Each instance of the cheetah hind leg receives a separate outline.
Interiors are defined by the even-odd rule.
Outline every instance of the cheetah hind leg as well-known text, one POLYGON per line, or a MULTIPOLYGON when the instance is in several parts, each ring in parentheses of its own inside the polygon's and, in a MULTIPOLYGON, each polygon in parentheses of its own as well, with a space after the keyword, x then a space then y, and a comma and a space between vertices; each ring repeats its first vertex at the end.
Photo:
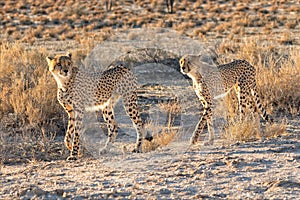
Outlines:
POLYGON ((214 132, 212 120, 213 121, 212 117, 211 116, 207 121, 207 125, 209 136, 209 140, 203 144, 205 145, 203 146, 207 146, 215 144, 214 143, 214 132))
POLYGON ((118 134, 118 130, 114 115, 114 113, 112 105, 108 105, 107 107, 103 109, 103 117, 107 125, 108 131, 108 137, 104 147, 100 150, 100 153, 101 155, 106 153, 111 149, 112 145, 112 144, 115 140, 118 134))
POLYGON ((266 110, 265 110, 260 101, 260 98, 256 89, 256 87, 254 87, 251 91, 251 95, 253 96, 255 103, 256 106, 261 115, 261 117, 269 123, 273 123, 274 121, 273 117, 271 115, 267 114, 266 110))
MULTIPOLYGON (((134 150, 133 151, 133 152, 138 153, 142 153, 142 146, 145 135, 145 129, 138 110, 137 101, 137 97, 136 93, 131 94, 133 95, 123 97, 123 103, 127 114, 130 118, 136 130, 137 134, 136 145, 134 150)), ((152 137, 147 136, 147 140, 151 141, 152 139, 152 137)))

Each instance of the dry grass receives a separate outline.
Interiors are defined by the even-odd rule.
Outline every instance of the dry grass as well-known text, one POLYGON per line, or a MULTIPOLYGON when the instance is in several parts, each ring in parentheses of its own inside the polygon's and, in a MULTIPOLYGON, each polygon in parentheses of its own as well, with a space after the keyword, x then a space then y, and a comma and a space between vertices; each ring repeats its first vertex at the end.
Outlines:
POLYGON ((46 53, 44 49, 37 49, 30 51, 26 51, 21 44, 11 44, 7 43, 0 46, 1 50, 0 59, 1 84, 0 88, 2 88, 0 95, 1 95, 1 112, 2 116, 8 113, 13 113, 17 116, 18 122, 15 122, 23 126, 27 124, 33 127, 43 127, 44 122, 48 120, 50 116, 55 116, 59 109, 56 105, 57 103, 55 99, 56 86, 51 76, 47 72, 47 66, 45 61, 46 53))
POLYGON ((146 125, 146 129, 150 131, 151 132, 153 136, 153 140, 151 142, 147 141, 146 140, 143 146, 143 151, 146 152, 153 151, 158 148, 160 148, 166 146, 171 143, 175 139, 178 129, 179 128, 174 126, 175 116, 179 114, 181 112, 179 103, 173 102, 171 103, 160 103, 159 106, 160 110, 166 113, 167 113, 167 121, 166 125, 160 125, 158 121, 149 121, 146 125))
POLYGON ((257 84, 262 103, 269 113, 278 114, 288 114, 294 116, 298 115, 300 111, 299 105, 300 103, 300 92, 298 88, 300 87, 300 67, 299 50, 291 48, 289 49, 280 49, 272 44, 266 44, 255 38, 249 39, 237 44, 233 44, 232 42, 224 43, 217 47, 217 51, 220 56, 218 61, 221 63, 225 63, 230 61, 233 59, 244 59, 246 60, 256 67, 257 73, 257 84))
POLYGON ((229 125, 227 126, 222 134, 222 138, 223 138, 225 143, 229 143, 230 144, 238 142, 249 142, 268 139, 275 138, 288 135, 286 131, 287 123, 288 122, 284 121, 280 123, 268 124, 264 127, 261 124, 259 120, 254 120, 250 117, 247 118, 241 121, 240 120, 236 120, 229 125))
MULTIPOLYGON (((66 124, 65 113, 56 100, 56 84, 48 72, 45 57, 48 53, 46 49, 35 45, 51 41, 75 41, 78 46, 58 45, 52 51, 64 51, 71 50, 75 59, 81 60, 94 47, 97 42, 106 40, 113 35, 115 30, 121 29, 147 27, 170 27, 185 35, 207 41, 213 41, 217 38, 223 39, 221 44, 215 49, 220 56, 220 64, 236 59, 246 59, 257 68, 257 83, 262 102, 267 111, 275 116, 299 116, 300 110, 300 57, 299 49, 294 48, 299 44, 299 15, 295 14, 300 8, 296 3, 278 3, 272 0, 272 4, 267 0, 244 3, 217 1, 213 3, 209 1, 175 1, 174 8, 175 14, 167 14, 164 5, 164 1, 141 0, 133 1, 115 1, 111 11, 105 10, 104 2, 94 1, 87 1, 80 4, 75 4, 71 1, 56 1, 48 0, 43 2, 28 2, 24 1, 15 3, 10 1, 2 2, 0 33, 1 42, 0 47, 0 107, 1 131, 0 146, 2 152, 11 152, 29 158, 34 158, 38 152, 43 152, 51 144, 56 133, 64 133, 66 124), (31 47, 28 51, 23 45, 31 47), (261 35, 262 31, 268 36, 261 35)), ((160 146, 169 143, 176 132, 172 130, 173 117, 170 113, 167 128, 161 127, 162 134, 154 134, 157 143, 152 145, 160 146)), ((236 128, 232 127, 231 135, 239 131, 238 126, 250 135, 243 140, 252 140, 251 137, 258 138, 258 133, 254 131, 259 124, 236 124, 236 128)), ((268 137, 278 134, 267 128, 264 133, 268 137)), ((229 109, 231 113, 237 113, 233 103, 229 109)), ((135 39, 137 35, 131 34, 127 39, 135 39)), ((8 159, 1 157, 2 161, 8 159)))
POLYGON ((154 135, 153 140, 150 142, 146 140, 145 141, 143 145, 143 152, 148 152, 153 151, 159 148, 166 146, 171 143, 174 139, 177 133, 177 131, 175 130, 170 131, 167 129, 165 129, 159 134, 154 135))
POLYGON ((1 152, 8 152, 1 155, 1 162, 5 162, 11 158, 21 154, 24 159, 32 158, 35 156, 31 153, 37 153, 44 152, 46 147, 51 145, 56 134, 64 133, 65 129, 66 120, 64 120, 66 115, 61 107, 58 103, 56 97, 56 84, 52 76, 48 71, 47 65, 45 59, 48 54, 44 48, 36 48, 32 50, 26 50, 21 43, 5 43, 0 46, 0 117, 1 121, 0 128, 0 146, 1 152))
POLYGON ((219 37, 226 38, 231 34, 238 35, 243 34, 248 35, 252 33, 244 32, 244 28, 257 27, 264 29, 271 33, 275 28, 281 30, 287 29, 292 30, 299 28, 299 16, 295 14, 300 8, 296 3, 291 3, 287 6, 285 3, 279 4, 274 0, 271 2, 265 0, 261 1, 253 1, 245 3, 239 3, 225 2, 220 0, 213 3, 209 1, 197 1, 191 0, 174 2, 174 14, 168 14, 165 1, 140 0, 134 1, 114 1, 113 6, 111 10, 106 10, 105 1, 95 1, 95 0, 78 3, 71 1, 58 2, 56 1, 48 0, 42 3, 34 3, 25 1, 16 5, 8 0, 2 3, 2 15, 1 19, 2 23, 0 33, 4 39, 33 43, 41 38, 49 40, 66 40, 73 39, 78 35, 93 34, 100 31, 104 28, 116 28, 157 27, 169 27, 177 30, 192 37, 198 37, 199 33, 195 36, 189 29, 201 28, 201 32, 200 36, 207 34, 214 35, 217 30, 221 31, 222 24, 227 23, 230 25, 219 37), (36 29, 39 25, 44 28, 36 29), (13 30, 14 26, 17 30, 13 30))
POLYGON ((234 122, 227 127, 226 127, 224 132, 222 135, 226 142, 233 143, 239 141, 247 142, 252 141, 254 141, 261 138, 261 132, 259 126, 260 128, 260 123, 255 120, 251 120, 249 119, 247 120, 234 122))

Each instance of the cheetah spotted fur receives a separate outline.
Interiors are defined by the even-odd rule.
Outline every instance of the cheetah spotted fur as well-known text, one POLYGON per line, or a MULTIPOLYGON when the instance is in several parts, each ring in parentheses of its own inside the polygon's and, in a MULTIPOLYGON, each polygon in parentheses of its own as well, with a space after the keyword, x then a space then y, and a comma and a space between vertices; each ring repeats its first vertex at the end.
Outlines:
POLYGON ((134 152, 142 152, 142 145, 145 133, 144 125, 141 119, 137 104, 137 80, 134 74, 129 69, 122 66, 114 66, 103 72, 99 73, 90 73, 80 69, 72 61, 72 55, 68 53, 65 55, 57 55, 54 57, 46 57, 49 69, 56 81, 58 86, 57 97, 58 100, 68 114, 69 120, 64 142, 66 146, 70 151, 70 155, 66 160, 76 160, 80 154, 80 149, 79 138, 83 130, 83 121, 84 113, 87 112, 102 110, 103 116, 108 128, 108 137, 105 146, 100 150, 100 154, 106 152, 114 141, 118 133, 117 126, 114 115, 114 105, 121 96, 127 114, 130 118, 136 130, 137 134, 136 144, 134 152))
POLYGON ((246 107, 248 107, 250 111, 256 113, 259 111, 263 119, 269 122, 273 121, 272 117, 266 113, 265 109, 263 108, 257 91, 256 82, 256 71, 254 67, 245 60, 235 60, 229 63, 217 66, 217 72, 205 74, 205 79, 201 71, 201 66, 200 62, 201 55, 184 55, 179 61, 181 73, 185 74, 192 79, 195 92, 203 106, 204 111, 195 129, 191 138, 191 144, 195 144, 203 130, 205 125, 207 125, 209 134, 209 139, 208 144, 213 144, 214 140, 214 133, 212 127, 212 123, 213 103, 214 99, 220 98, 226 96, 233 88, 237 95, 238 103, 238 107, 240 118, 245 114, 246 107), (215 87, 219 87, 222 82, 221 95, 213 96, 212 91, 215 87))

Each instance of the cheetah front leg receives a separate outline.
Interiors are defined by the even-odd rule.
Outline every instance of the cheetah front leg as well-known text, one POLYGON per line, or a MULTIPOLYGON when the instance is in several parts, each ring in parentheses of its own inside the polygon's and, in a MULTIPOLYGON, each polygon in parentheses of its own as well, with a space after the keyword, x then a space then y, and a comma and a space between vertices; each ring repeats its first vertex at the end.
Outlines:
POLYGON ((82 124, 83 117, 83 113, 77 111, 77 112, 74 113, 75 118, 74 123, 75 121, 74 134, 73 139, 72 148, 70 152, 70 156, 67 159, 68 161, 73 160, 77 160, 77 158, 81 155, 80 152, 80 137, 79 139, 81 132, 82 134, 83 128, 83 122, 82 124))
POLYGON ((241 119, 242 108, 241 105, 241 89, 239 85, 236 85, 234 88, 236 93, 238 106, 238 114, 240 121, 241 119))
POLYGON ((74 135, 74 130, 75 126, 74 119, 75 121, 74 117, 74 113, 72 109, 68 110, 69 109, 66 109, 69 117, 68 120, 68 125, 64 140, 65 145, 71 152, 72 150, 72 138, 74 135))
POLYGON ((68 116, 68 125, 64 140, 65 145, 67 148, 67 149, 71 151, 72 149, 72 139, 74 132, 75 125, 74 120, 74 113, 72 104, 69 104, 63 101, 60 101, 60 103, 66 112, 67 112, 68 116))
POLYGON ((196 144, 204 128, 205 124, 207 124, 208 128, 209 135, 209 139, 208 143, 205 143, 205 145, 212 145, 214 141, 214 134, 212 126, 212 112, 210 103, 208 103, 204 98, 200 100, 204 108, 204 110, 202 116, 199 121, 193 134, 191 138, 191 144, 196 144))
POLYGON ((118 128, 115 120, 114 113, 112 105, 108 105, 108 106, 104 108, 102 112, 103 112, 103 117, 106 123, 108 130, 108 137, 105 146, 100 150, 100 154, 103 154, 108 152, 112 145, 112 144, 115 140, 118 134, 118 128))

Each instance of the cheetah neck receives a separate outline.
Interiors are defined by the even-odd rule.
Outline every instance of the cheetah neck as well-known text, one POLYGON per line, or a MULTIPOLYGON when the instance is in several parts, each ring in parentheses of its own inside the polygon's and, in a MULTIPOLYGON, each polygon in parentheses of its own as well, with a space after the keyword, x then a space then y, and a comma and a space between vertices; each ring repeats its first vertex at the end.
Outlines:
POLYGON ((63 78, 61 78, 56 74, 52 72, 51 72, 57 84, 58 88, 63 88, 64 82, 62 79, 63 78))
POLYGON ((74 70, 76 69, 72 70, 71 76, 70 77, 66 77, 60 76, 57 74, 52 72, 52 74, 55 79, 57 83, 58 89, 63 89, 61 90, 65 91, 72 85, 73 85, 76 79, 78 72, 78 70, 74 70))
POLYGON ((187 72, 187 76, 189 76, 192 80, 194 85, 195 84, 199 84, 200 80, 203 79, 202 75, 198 72, 195 70, 191 70, 188 74, 187 72))

